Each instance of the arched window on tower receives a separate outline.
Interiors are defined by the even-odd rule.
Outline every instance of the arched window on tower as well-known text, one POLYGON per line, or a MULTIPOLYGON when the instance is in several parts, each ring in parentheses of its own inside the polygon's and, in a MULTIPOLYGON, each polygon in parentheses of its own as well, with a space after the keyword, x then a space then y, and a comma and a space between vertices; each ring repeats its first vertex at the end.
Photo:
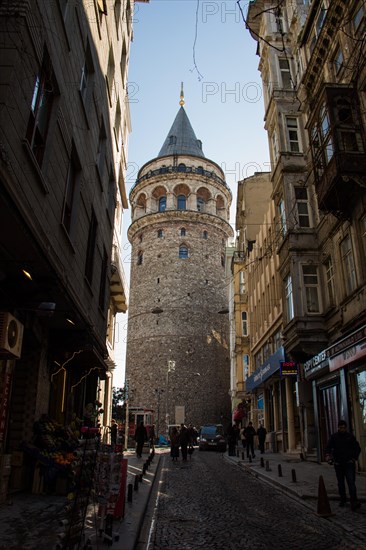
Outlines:
POLYGON ((186 165, 182 163, 178 165, 178 172, 186 172, 186 165))
POLYGON ((226 215, 225 214, 225 205, 223 197, 219 195, 216 200, 216 214, 220 216, 226 215))
POLYGON ((189 256, 188 251, 188 247, 184 245, 181 245, 179 248, 179 258, 182 259, 188 259, 189 256))
POLYGON ((178 195, 177 200, 177 209, 180 210, 186 210, 186 196, 184 195, 178 195))
POLYGON ((180 232, 180 236, 182 237, 186 236, 186 230, 185 228, 181 228, 180 232))
POLYGON ((159 212, 162 212, 166 210, 166 200, 167 202, 166 196, 161 196, 159 199, 159 212))
POLYGON ((161 229, 159 229, 157 233, 157 237, 159 238, 163 238, 164 236, 164 231, 161 229))
POLYGON ((205 202, 203 198, 201 197, 197 197, 197 211, 202 212, 204 212, 205 206, 205 202))
POLYGON ((200 166, 196 168, 196 173, 203 175, 204 171, 202 166, 200 166))
POLYGON ((143 263, 143 252, 141 251, 138 252, 137 261, 137 265, 142 265, 143 263))
POLYGON ((205 229, 205 231, 203 231, 203 235, 202 235, 204 239, 207 239, 208 237, 208 233, 205 229))

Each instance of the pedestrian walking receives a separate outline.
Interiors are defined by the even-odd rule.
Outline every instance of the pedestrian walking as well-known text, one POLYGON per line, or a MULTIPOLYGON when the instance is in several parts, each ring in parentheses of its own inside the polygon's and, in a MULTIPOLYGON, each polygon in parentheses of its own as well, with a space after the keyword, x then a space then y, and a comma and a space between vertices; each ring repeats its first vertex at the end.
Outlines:
POLYGON ((258 443, 259 449, 261 454, 264 454, 265 450, 265 443, 267 432, 266 428, 264 427, 262 423, 260 423, 259 426, 258 431, 257 429, 258 443))
POLYGON ((191 442, 190 433, 187 427, 183 424, 181 424, 180 434, 180 444, 182 455, 182 460, 187 462, 188 446, 191 442))
POLYGON ((244 451, 245 451, 246 445, 245 431, 245 427, 243 426, 240 430, 240 438, 242 445, 244 451))
POLYGON ((196 428, 190 423, 188 427, 188 430, 190 434, 190 442, 192 446, 195 445, 197 445, 197 439, 198 433, 196 428))
POLYGON ((256 435, 256 431, 252 424, 252 422, 249 422, 247 427, 244 430, 246 441, 247 457, 248 459, 250 454, 252 458, 255 458, 254 447, 254 436, 256 435))
POLYGON ((146 428, 142 420, 139 425, 137 427, 135 433, 136 449, 136 453, 138 458, 141 458, 144 443, 148 440, 148 437, 146 428))
POLYGON ((171 431, 170 439, 170 443, 171 449, 170 454, 172 458, 173 463, 174 462, 178 461, 179 456, 180 436, 177 427, 174 426, 171 431))
POLYGON ((154 424, 150 426, 149 434, 149 438, 150 446, 152 449, 153 451, 155 448, 155 437, 156 439, 155 430, 155 426, 154 424))
POLYGON ((360 503, 357 497, 356 480, 356 462, 361 451, 360 445, 356 439, 347 429, 347 423, 343 420, 338 421, 338 431, 331 435, 326 447, 326 459, 330 464, 334 464, 335 471, 337 479, 340 498, 339 506, 344 507, 347 500, 346 493, 345 480, 347 481, 350 498, 351 509, 355 510, 360 507, 360 503))
POLYGON ((227 431, 228 449, 229 456, 235 456, 235 451, 240 432, 238 425, 235 422, 234 424, 230 424, 227 431))
POLYGON ((111 438, 111 443, 112 445, 116 445, 117 443, 118 429, 118 425, 115 419, 112 419, 111 422, 110 430, 111 438))

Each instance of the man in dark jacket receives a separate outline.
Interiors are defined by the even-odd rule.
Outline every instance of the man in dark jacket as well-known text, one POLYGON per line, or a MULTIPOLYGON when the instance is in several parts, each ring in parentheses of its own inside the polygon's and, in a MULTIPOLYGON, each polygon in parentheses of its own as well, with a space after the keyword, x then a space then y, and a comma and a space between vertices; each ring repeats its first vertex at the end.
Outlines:
POLYGON ((148 440, 148 437, 146 427, 145 427, 143 422, 141 421, 139 425, 137 427, 135 433, 136 449, 136 453, 138 458, 141 458, 144 443, 148 440))
POLYGON ((188 446, 191 442, 190 433, 186 425, 182 423, 181 425, 180 432, 180 443, 182 455, 182 459, 183 461, 187 461, 188 446))
POLYGON ((360 445, 353 435, 347 431, 347 423, 343 420, 338 421, 338 432, 331 435, 326 448, 326 459, 330 464, 334 463, 335 470, 338 484, 338 489, 340 497, 340 506, 344 506, 346 502, 346 497, 345 478, 347 481, 350 497, 351 507, 353 511, 360 507, 360 503, 357 498, 357 493, 355 481, 356 475, 356 462, 361 451, 360 445))
POLYGON ((259 427, 257 431, 258 441, 258 445, 261 453, 262 455, 265 451, 265 443, 267 432, 266 428, 260 423, 259 427))
POLYGON ((247 458, 249 458, 249 454, 251 454, 252 458, 255 458, 254 447, 254 436, 256 435, 256 431, 252 424, 252 422, 249 422, 247 427, 244 429, 244 433, 246 441, 247 454, 247 458))

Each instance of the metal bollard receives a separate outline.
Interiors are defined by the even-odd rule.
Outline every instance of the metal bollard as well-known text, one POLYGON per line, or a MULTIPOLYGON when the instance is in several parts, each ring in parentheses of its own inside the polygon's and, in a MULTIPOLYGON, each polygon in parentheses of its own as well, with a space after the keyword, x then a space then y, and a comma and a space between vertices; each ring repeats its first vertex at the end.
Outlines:
POLYGON ((128 502, 132 502, 132 493, 133 495, 132 491, 133 487, 132 483, 129 483, 128 485, 128 489, 127 500, 128 502))
POLYGON ((282 477, 282 468, 281 464, 278 464, 278 476, 281 477, 282 477))
POLYGON ((293 469, 291 470, 292 476, 292 481, 295 482, 297 481, 296 477, 296 473, 295 469, 293 469))
POLYGON ((137 491, 138 491, 139 476, 136 474, 134 477, 134 490, 137 491))
POLYGON ((262 456, 260 459, 260 466, 263 467, 264 467, 264 459, 262 456))
POLYGON ((269 465, 269 461, 267 459, 266 462, 266 469, 265 467, 266 471, 270 471, 269 465))
POLYGON ((139 482, 142 482, 143 480, 143 473, 139 474, 139 482))

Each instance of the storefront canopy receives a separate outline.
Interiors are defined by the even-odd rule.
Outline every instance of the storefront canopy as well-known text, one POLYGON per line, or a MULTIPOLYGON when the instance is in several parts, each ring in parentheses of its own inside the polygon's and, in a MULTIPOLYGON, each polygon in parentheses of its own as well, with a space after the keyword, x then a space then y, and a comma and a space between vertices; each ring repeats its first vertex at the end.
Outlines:
POLYGON ((274 354, 270 356, 267 362, 259 367, 251 376, 247 378, 246 383, 246 391, 249 392, 262 384, 266 380, 276 372, 280 370, 280 362, 285 360, 284 348, 281 346, 274 354))

